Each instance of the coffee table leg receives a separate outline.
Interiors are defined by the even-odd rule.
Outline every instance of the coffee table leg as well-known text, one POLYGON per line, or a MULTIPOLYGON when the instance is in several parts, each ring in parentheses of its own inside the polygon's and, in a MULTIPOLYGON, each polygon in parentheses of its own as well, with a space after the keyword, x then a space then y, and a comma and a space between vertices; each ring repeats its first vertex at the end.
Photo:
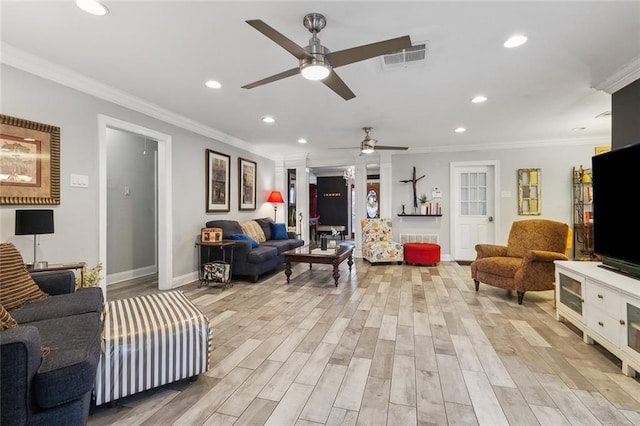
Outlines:
POLYGON ((333 265, 333 277, 335 282, 335 286, 337 287, 340 274, 339 273, 339 264, 336 262, 334 262, 333 265))
POLYGON ((352 266, 354 262, 353 261, 353 256, 351 256, 353 255, 349 256, 348 261, 349 271, 353 270, 352 269, 352 266))
POLYGON ((291 266, 291 262, 286 262, 285 273, 287 279, 287 283, 291 282, 290 281, 290 277, 292 273, 291 266))

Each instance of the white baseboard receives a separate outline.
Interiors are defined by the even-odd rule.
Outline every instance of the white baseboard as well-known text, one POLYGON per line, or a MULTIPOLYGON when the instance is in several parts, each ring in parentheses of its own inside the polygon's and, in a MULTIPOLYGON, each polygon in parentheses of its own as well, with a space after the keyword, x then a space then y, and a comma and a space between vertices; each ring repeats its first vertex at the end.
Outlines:
POLYGON ((113 274, 107 275, 106 279, 107 285, 118 283, 124 281, 142 277, 148 275, 154 274, 158 273, 156 264, 149 266, 132 270, 119 272, 113 274))
POLYGON ((180 287, 198 280, 199 276, 198 275, 198 271, 194 271, 189 273, 176 277, 173 278, 171 287, 174 288, 180 287))

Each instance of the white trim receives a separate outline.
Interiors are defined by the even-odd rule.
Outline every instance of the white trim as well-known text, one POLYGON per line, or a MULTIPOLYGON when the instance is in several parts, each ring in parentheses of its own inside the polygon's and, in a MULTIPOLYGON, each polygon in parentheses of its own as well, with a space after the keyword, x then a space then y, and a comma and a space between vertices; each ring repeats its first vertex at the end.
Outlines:
POLYGON ((625 66, 624 66, 604 80, 594 85, 594 88, 612 94, 639 79, 640 79, 640 58, 637 58, 625 66))
POLYGON ((418 153, 451 152, 483 151, 490 150, 517 149, 530 148, 551 147, 555 148, 563 146, 601 145, 609 145, 611 141, 610 135, 606 137, 580 138, 560 139, 523 140, 508 142, 499 142, 484 144, 453 145, 435 146, 431 147, 411 148, 407 151, 410 155, 418 153))
POLYGON ((150 275, 157 273, 157 264, 149 266, 107 275, 106 279, 107 283, 107 286, 117 283, 150 275))
POLYGON ((182 286, 198 281, 199 277, 198 275, 198 271, 194 271, 183 275, 176 277, 173 278, 172 283, 172 288, 176 288, 182 286))
MULTIPOLYGON (((158 233, 158 289, 167 290, 173 288, 172 276, 172 263, 173 259, 172 244, 172 210, 172 151, 171 146, 172 140, 171 136, 163 133, 105 115, 98 114, 99 156, 99 258, 107 271, 107 154, 107 128, 113 128, 137 134, 157 141, 158 145, 158 233)), ((106 284, 100 284, 106 297, 106 284)))

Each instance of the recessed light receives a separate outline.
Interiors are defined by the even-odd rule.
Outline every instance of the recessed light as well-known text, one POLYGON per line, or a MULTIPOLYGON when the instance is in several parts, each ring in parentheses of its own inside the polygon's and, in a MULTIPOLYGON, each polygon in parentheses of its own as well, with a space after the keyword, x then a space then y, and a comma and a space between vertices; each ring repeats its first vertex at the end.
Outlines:
POLYGON ((478 95, 473 98, 472 98, 471 102, 476 103, 481 103, 487 101, 487 97, 483 95, 478 95))
POLYGON ((582 131, 586 130, 586 127, 575 127, 571 130, 574 131, 582 131))
POLYGON ((464 127, 457 127, 457 128, 453 130, 457 133, 461 133, 466 132, 466 128, 464 127))
POLYGON ((519 34, 511 37, 504 42, 504 47, 508 48, 512 48, 520 46, 524 44, 528 39, 526 36, 519 34))
POLYGON ((298 139, 298 143, 302 144, 306 144, 307 142, 307 140, 303 138, 299 138, 301 139, 298 139))
POLYGON ((107 7, 100 2, 96 0, 76 0, 76 5, 84 11, 93 15, 101 16, 106 15, 109 11, 107 7))
POLYGON ((262 120, 264 123, 268 123, 270 124, 275 122, 275 119, 273 117, 269 116, 264 116, 262 120))
POLYGON ((221 88, 221 84, 217 81, 213 80, 208 80, 205 84, 206 86, 210 88, 215 89, 221 88))

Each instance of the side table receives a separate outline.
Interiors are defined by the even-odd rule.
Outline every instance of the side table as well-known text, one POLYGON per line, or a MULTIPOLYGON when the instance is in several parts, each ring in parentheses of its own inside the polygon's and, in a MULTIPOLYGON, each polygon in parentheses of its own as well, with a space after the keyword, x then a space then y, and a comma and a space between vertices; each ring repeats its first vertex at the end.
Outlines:
POLYGON ((53 264, 49 264, 45 267, 34 268, 33 264, 28 264, 26 265, 28 272, 42 272, 49 271, 72 270, 80 270, 80 282, 84 282, 84 271, 86 264, 85 262, 74 262, 76 263, 53 264))
POLYGON ((198 272, 200 284, 199 286, 213 282, 220 282, 225 284, 223 288, 234 285, 230 282, 232 274, 233 253, 235 244, 234 241, 225 240, 216 242, 206 241, 202 241, 200 236, 195 244, 198 249, 198 272), (226 253, 228 248, 230 252, 230 261, 228 262, 229 268, 229 282, 224 282, 224 276, 219 280, 206 277, 204 269, 206 263, 202 263, 203 255, 202 251, 205 246, 207 249, 207 259, 210 259, 211 250, 214 246, 221 250, 222 258, 222 262, 226 265, 226 253))

